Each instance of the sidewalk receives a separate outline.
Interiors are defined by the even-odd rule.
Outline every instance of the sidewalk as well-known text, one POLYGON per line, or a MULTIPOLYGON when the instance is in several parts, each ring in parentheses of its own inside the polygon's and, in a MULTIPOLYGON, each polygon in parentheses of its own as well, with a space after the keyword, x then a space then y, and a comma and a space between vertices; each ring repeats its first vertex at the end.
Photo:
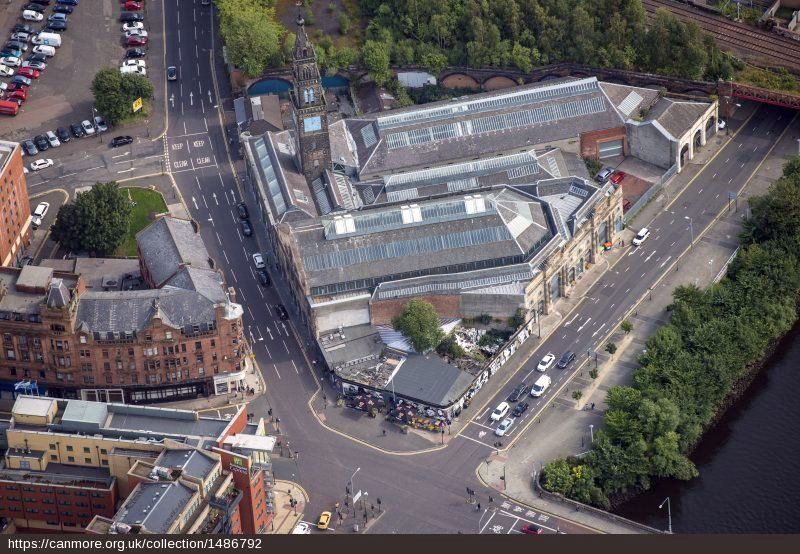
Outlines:
MULTIPOLYGON (((722 214, 695 243, 679 262, 636 307, 628 319, 634 326, 628 336, 618 330, 609 340, 617 344, 618 349, 613 357, 604 352, 598 357, 598 375, 594 380, 589 374, 589 367, 584 368, 552 402, 540 419, 507 451, 491 457, 488 464, 480 464, 479 475, 487 484, 520 502, 583 522, 587 518, 594 518, 595 522, 585 524, 610 532, 632 532, 616 529, 623 523, 583 512, 579 513, 565 503, 540 498, 532 487, 532 475, 553 459, 584 454, 589 451, 594 431, 603 426, 606 394, 610 387, 630 384, 634 371, 639 367, 638 358, 645 348, 647 339, 669 320, 668 305, 672 303, 672 291, 678 286, 691 284, 703 288, 721 277, 738 244, 737 236, 742 226, 748 197, 765 193, 771 182, 780 176, 785 161, 797 153, 797 141, 800 136, 800 121, 796 120, 740 195, 738 208, 733 206, 722 214), (580 390, 584 395, 577 402, 571 397, 574 390, 580 390), (582 409, 593 404, 595 409, 582 409), (505 483, 499 478, 505 474, 505 483)), ((693 173, 681 173, 669 185, 677 191, 693 173)), ((653 202, 649 208, 661 209, 661 202, 653 202)), ((712 153, 702 153, 706 161, 712 157, 712 153)))
POLYGON ((295 483, 288 481, 276 480, 272 489, 275 509, 271 527, 267 534, 291 534, 297 523, 303 519, 304 510, 309 500, 308 496, 305 490, 295 483), (297 505, 293 508, 290 502, 292 499, 297 500, 297 505))

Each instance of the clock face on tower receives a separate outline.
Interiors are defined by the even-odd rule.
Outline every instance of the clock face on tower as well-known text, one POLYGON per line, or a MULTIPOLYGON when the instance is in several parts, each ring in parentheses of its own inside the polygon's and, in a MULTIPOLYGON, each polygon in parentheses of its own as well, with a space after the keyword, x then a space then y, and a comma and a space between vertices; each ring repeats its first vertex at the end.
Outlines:
POLYGON ((304 118, 303 122, 304 132, 312 132, 321 130, 322 126, 321 116, 315 116, 313 117, 304 118))

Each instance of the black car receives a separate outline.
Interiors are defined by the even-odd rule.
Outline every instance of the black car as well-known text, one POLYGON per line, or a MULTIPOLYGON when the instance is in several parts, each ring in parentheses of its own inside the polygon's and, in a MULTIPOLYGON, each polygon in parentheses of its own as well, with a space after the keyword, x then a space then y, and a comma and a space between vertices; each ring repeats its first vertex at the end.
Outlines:
POLYGON ((270 286, 271 282, 268 273, 264 270, 258 270, 256 273, 257 276, 259 281, 262 286, 266 287, 270 286))
POLYGON ((175 66, 171 66, 167 68, 167 80, 172 81, 176 81, 177 79, 177 70, 175 66))
POLYGON ((82 128, 80 124, 74 124, 70 125, 70 130, 72 134, 75 138, 81 138, 85 136, 85 133, 82 128))
POLYGON ((15 24, 12 28, 12 33, 15 32, 22 32, 29 33, 29 34, 33 32, 33 28, 28 24, 15 24))
POLYGON ((144 15, 140 12, 122 12, 120 16, 120 22, 138 22, 144 20, 144 15))
POLYGON ((281 320, 287 320, 289 319, 289 315, 287 311, 283 305, 278 303, 275 307, 275 308, 281 320))
POLYGON ((42 152, 47 150, 50 146, 46 136, 44 135, 38 135, 34 137, 33 141, 38 149, 38 150, 42 152))
POLYGON ((24 151, 27 156, 34 156, 39 153, 37 148, 32 140, 27 140, 22 142, 22 147, 24 151))
POLYGON ((240 221, 240 223, 241 229, 244 236, 248 237, 252 236, 253 232, 253 230, 249 221, 250 220, 244 219, 240 221))
POLYGON ((50 0, 31 0, 33 3, 45 6, 49 6, 50 4, 50 0))
POLYGON ((48 59, 46 55, 39 53, 35 53, 25 58, 28 60, 26 61, 47 63, 48 59))
POLYGON ((249 213, 246 204, 242 202, 242 203, 237 204, 236 208, 239 216, 242 219, 249 219, 249 213))
POLYGON ((38 13, 44 13, 46 9, 46 7, 35 3, 31 3, 24 6, 22 10, 30 11, 34 11, 38 13))
POLYGON ((64 143, 70 141, 71 139, 69 132, 66 128, 62 127, 58 127, 55 132, 60 142, 64 143))
POLYGON ((74 8, 70 5, 57 5, 52 9, 56 13, 60 13, 69 14, 73 13, 74 8))
POLYGON ((561 369, 565 369, 575 358, 575 353, 571 351, 566 351, 561 357, 557 363, 557 367, 561 369))
POLYGON ((132 48, 127 50, 125 57, 131 59, 137 58, 141 58, 146 56, 146 50, 143 48, 132 48))
POLYGON ((67 31, 67 24, 62 21, 49 21, 46 28, 51 31, 67 31))
POLYGON ((520 383, 522 384, 517 385, 509 396, 508 399, 509 402, 517 402, 520 398, 524 396, 527 390, 527 385, 524 383, 520 383))
POLYGON ((521 402, 516 405, 516 406, 512 413, 513 418, 514 417, 519 417, 526 411, 529 406, 530 405, 526 402, 521 402))
POLYGON ((5 49, 11 49, 23 51, 27 48, 27 44, 21 41, 17 40, 8 40, 5 44, 5 49))
POLYGON ((112 139, 110 143, 111 147, 115 148, 121 146, 127 145, 133 143, 133 138, 130 136, 117 136, 112 139))

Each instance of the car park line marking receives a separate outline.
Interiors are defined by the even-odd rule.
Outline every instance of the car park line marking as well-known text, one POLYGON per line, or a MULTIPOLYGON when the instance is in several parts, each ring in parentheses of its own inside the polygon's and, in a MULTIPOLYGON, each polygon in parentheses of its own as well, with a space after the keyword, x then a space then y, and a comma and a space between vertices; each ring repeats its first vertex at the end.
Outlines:
POLYGON ((243 289, 240 288, 239 290, 239 294, 242 296, 243 300, 247 301, 246 300, 246 297, 245 297, 243 289))
POLYGON ((215 234, 217 238, 220 245, 222 245, 222 243, 219 235, 215 230, 215 234))
POLYGON ((250 313, 251 318, 254 319, 255 319, 255 318, 249 305, 247 308, 249 313, 250 313))
POLYGON ((90 171, 103 168, 106 166, 97 166, 84 170, 86 171, 90 171))
POLYGON ((274 366, 275 371, 278 376, 279 379, 282 379, 279 372, 277 367, 275 363, 273 363, 273 368, 274 366))
POLYGON ((223 254, 226 260, 226 263, 230 264, 229 260, 225 251, 223 249, 223 254))
POLYGON ((117 173, 125 173, 130 172, 135 170, 135 168, 129 168, 129 169, 117 171, 117 173))
POLYGON ((717 175, 717 173, 714 173, 713 177, 712 175, 712 179, 715 179, 717 175))
POLYGON ((208 209, 208 205, 204 196, 205 195, 201 195, 201 197, 203 201, 206 208, 207 209, 208 209))
POLYGON ((491 521, 495 516, 497 513, 496 511, 491 514, 491 515, 482 528, 479 530, 479 534, 482 534, 483 532, 488 526, 491 521))
POLYGON ((486 414, 490 411, 491 407, 487 406, 486 410, 477 416, 476 417, 475 419, 481 419, 485 418, 486 414))
POLYGON ((130 151, 127 151, 119 155, 113 156, 112 155, 112 159, 114 159, 126 156, 130 154, 130 151))
POLYGON ((256 289, 258 290, 263 300, 264 297, 264 294, 261 288, 256 289))
POLYGON ((290 352, 286 343, 283 339, 282 341, 284 346, 287 352, 287 354, 290 354, 290 352))
POLYGON ((294 359, 292 359, 292 365, 293 365, 296 372, 299 376, 299 371, 295 363, 294 359))
POLYGON ((181 50, 182 49, 178 48, 178 54, 179 62, 182 62, 182 59, 181 50))
MULTIPOLYGON (((238 278, 237 278, 235 273, 233 269, 234 268, 230 268, 230 271, 233 277, 235 282, 238 283, 238 278)), ((226 258, 227 260, 227 257, 226 258)))
POLYGON ((69 177, 77 174, 77 172, 74 173, 66 174, 59 177, 58 176, 59 180, 61 178, 69 177))
POLYGON ((237 235, 241 243, 242 241, 243 243, 243 238, 241 234, 240 233, 239 229, 237 227, 237 235))

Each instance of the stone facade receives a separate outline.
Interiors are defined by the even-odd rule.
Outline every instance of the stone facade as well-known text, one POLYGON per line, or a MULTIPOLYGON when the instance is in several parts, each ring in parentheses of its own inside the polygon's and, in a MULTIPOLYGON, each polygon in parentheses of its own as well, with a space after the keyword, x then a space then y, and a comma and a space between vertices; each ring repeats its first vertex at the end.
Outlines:
POLYGON ((31 214, 20 144, 0 141, 0 209, 2 213, 0 220, 0 265, 6 266, 11 265, 16 261, 25 247, 30 243, 31 227, 31 214))

